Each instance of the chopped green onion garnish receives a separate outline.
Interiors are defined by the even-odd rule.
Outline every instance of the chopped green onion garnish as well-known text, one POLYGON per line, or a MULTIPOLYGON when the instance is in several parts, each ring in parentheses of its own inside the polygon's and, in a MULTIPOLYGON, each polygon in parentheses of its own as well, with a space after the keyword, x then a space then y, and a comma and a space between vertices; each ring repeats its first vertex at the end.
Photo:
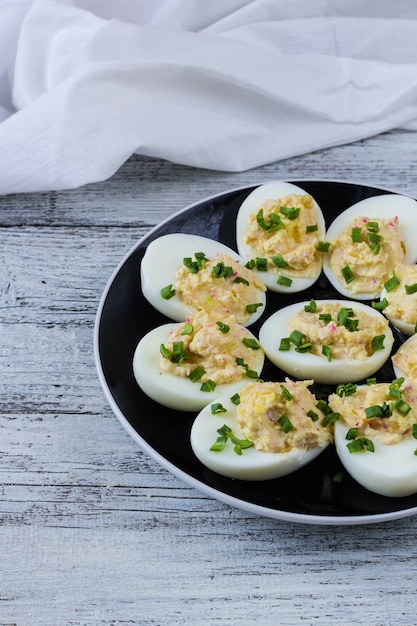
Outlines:
POLYGON ((160 347, 160 352, 164 358, 169 359, 170 359, 171 355, 171 353, 169 349, 163 344, 161 344, 160 347))
POLYGON ((317 224, 313 224, 311 225, 307 225, 306 230, 307 235, 308 233, 317 232, 318 230, 318 226, 317 224))
POLYGON ((257 271, 267 271, 267 259, 265 258, 257 257, 255 260, 255 266, 257 271))
POLYGON ((201 384, 200 391, 205 392, 212 392, 214 391, 216 387, 216 383, 214 381, 210 380, 209 380, 201 384))
POLYGON ((289 264, 286 262, 281 254, 279 254, 271 257, 271 259, 275 266, 279 268, 285 268, 289 267, 289 264))
POLYGON ((280 387, 282 391, 282 395, 284 399, 288 400, 292 400, 293 398, 293 397, 289 390, 282 384, 281 383, 280 387))
POLYGON ((369 377, 371 378, 367 378, 366 383, 369 387, 370 386, 377 383, 377 379, 374 377, 369 377))
POLYGON ((229 439, 234 445, 234 450, 236 454, 241 455, 243 450, 251 447, 254 445, 251 441, 244 439, 240 439, 235 436, 230 427, 229 428, 226 424, 221 428, 216 431, 220 436, 216 441, 211 447, 210 450, 216 452, 221 452, 224 448, 229 439))
POLYGON ((385 334, 381 334, 383 335, 378 335, 373 337, 371 344, 372 350, 376 351, 384 349, 384 344, 385 334))
POLYGON ((352 271, 348 265, 346 265, 341 269, 341 273, 346 283, 348 284, 354 281, 355 277, 352 271))
POLYGON ((297 352, 301 353, 305 353, 310 352, 312 348, 312 344, 309 342, 296 347, 295 350, 297 352))
POLYGON ((349 318, 353 317, 354 315, 353 309, 349 307, 345 308, 345 307, 339 310, 337 317, 338 326, 345 326, 348 322, 349 318))
POLYGON ((356 392, 356 384, 352 383, 348 383, 344 384, 339 384, 336 389, 336 394, 340 397, 348 396, 351 395, 356 392))
POLYGON ((238 405, 240 404, 240 395, 237 393, 236 392, 230 399, 233 404, 237 406, 238 405))
POLYGON ((356 228, 352 228, 351 234, 352 240, 354 243, 358 243, 362 242, 362 238, 361 234, 362 232, 361 228, 360 228, 354 227, 356 228))
POLYGON ((233 275, 234 271, 232 267, 230 266, 226 266, 222 260, 221 262, 217 263, 212 269, 212 271, 213 275, 217 278, 226 278, 233 275))
POLYGON ((372 308, 376 309, 377 310, 381 310, 385 309, 388 305, 389 304, 386 298, 384 298, 379 302, 372 302, 371 304, 372 308))
POLYGON ((370 221, 366 223, 366 226, 367 230, 371 233, 375 233, 379 232, 379 226, 378 222, 370 221))
POLYGON ((160 290, 160 294, 163 299, 168 300, 172 298, 176 293, 176 291, 171 283, 160 290))
POLYGON ((359 428, 353 427, 347 431, 345 438, 347 440, 352 440, 356 438, 358 434, 359 430, 359 428))
POLYGON ((417 283, 415 283, 411 285, 405 285, 405 290, 408 295, 409 295, 413 294, 417 292, 417 283))
POLYGON ((408 414, 411 409, 411 407, 407 402, 402 399, 399 399, 395 404, 394 408, 400 413, 404 416, 408 414))
POLYGON ((256 218, 258 225, 263 229, 269 232, 275 232, 285 227, 284 223, 282 222, 281 217, 277 214, 271 213, 269 217, 269 221, 265 219, 263 213, 262 207, 258 212, 256 218))
POLYGON ((339 420, 340 418, 340 413, 332 412, 327 414, 326 414, 322 421, 322 425, 325 427, 339 420))
POLYGON ((292 331, 289 337, 289 339, 293 344, 297 346, 297 347, 301 345, 303 341, 306 337, 306 335, 297 330, 293 330, 295 331, 292 331))
POLYGON ((251 338, 244 337, 242 340, 242 343, 247 347, 253 350, 258 350, 260 349, 260 345, 259 344, 255 339, 251 338))
POLYGON ((328 362, 331 362, 332 358, 332 353, 330 347, 326 345, 323 345, 322 348, 322 354, 326 357, 328 362))
POLYGON ((252 304, 248 304, 246 307, 246 311, 250 314, 252 314, 256 312, 259 307, 263 306, 263 304, 261 303, 254 303, 252 304))
POLYGON ((335 473, 332 480, 336 483, 340 483, 342 480, 344 476, 344 472, 340 471, 340 472, 335 473))
POLYGON ((247 286, 251 285, 250 284, 248 280, 240 276, 237 276, 234 280, 235 283, 242 283, 246 285, 247 286))
POLYGON ((313 422, 319 420, 319 415, 311 409, 306 413, 307 415, 307 416, 311 418, 313 422))
POLYGON ((365 437, 361 437, 350 441, 347 445, 347 447, 351 453, 359 452, 365 450, 370 452, 374 452, 374 446, 373 442, 369 439, 365 437))
POLYGON ((181 333, 181 335, 190 335, 193 333, 194 329, 192 324, 190 323, 186 323, 181 333))
POLYGON ((205 371, 203 367, 199 366, 193 370, 189 373, 188 378, 194 383, 196 382, 204 375, 205 371))
POLYGON ((327 325, 331 320, 332 322, 332 317, 330 313, 323 313, 319 314, 319 319, 320 321, 324 321, 327 325))
POLYGON ((290 220, 294 220, 298 218, 300 212, 300 208, 291 207, 287 207, 281 206, 280 209, 280 213, 282 214, 290 220))
POLYGON ((371 242, 370 246, 369 246, 373 254, 379 254, 380 250, 380 244, 376 242, 372 243, 371 242))
POLYGON ((311 299, 309 304, 304 306, 304 311, 308 312, 315 313, 317 309, 317 304, 315 300, 313 299, 311 299))
POLYGON ((211 412, 214 416, 215 415, 227 412, 227 409, 220 403, 213 403, 211 406, 211 412))
POLYGON ((324 400, 321 399, 317 402, 316 407, 325 415, 332 413, 332 410, 327 404, 324 400))
POLYGON ((293 282, 291 278, 288 277, 283 275, 279 275, 277 280, 277 284, 288 287, 291 286, 292 282, 293 282))
POLYGON ((219 328, 221 332, 225 334, 229 332, 230 330, 230 326, 220 321, 217 321, 216 324, 219 328))
POLYGON ((365 413, 367 418, 370 419, 374 417, 379 417, 386 418, 392 416, 392 405, 385 402, 381 405, 375 405, 365 408, 365 413))
POLYGON ((287 433, 294 428, 293 424, 292 424, 287 415, 283 414, 277 421, 281 428, 284 433, 287 433))
POLYGON ((400 282, 394 272, 392 276, 384 285, 384 286, 387 292, 389 292, 396 288, 400 283, 400 282))
POLYGON ((317 244, 316 249, 318 252, 327 253, 330 247, 330 242, 319 241, 317 244))
POLYGON ((281 351, 289 351, 290 349, 290 339, 288 338, 282 338, 280 342, 279 349, 281 351))
POLYGON ((413 424, 412 427, 412 436, 417 439, 417 424, 413 424))

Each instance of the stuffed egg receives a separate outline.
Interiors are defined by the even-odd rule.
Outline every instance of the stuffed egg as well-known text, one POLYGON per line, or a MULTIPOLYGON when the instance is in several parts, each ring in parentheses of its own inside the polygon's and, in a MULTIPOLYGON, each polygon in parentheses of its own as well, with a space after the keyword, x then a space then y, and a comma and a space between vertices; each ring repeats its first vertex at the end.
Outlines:
POLYGON ((293 381, 286 379, 284 383, 254 381, 248 382, 241 390, 238 395, 233 397, 227 396, 219 397, 200 412, 193 423, 190 437, 192 449, 199 460, 211 470, 227 477, 248 480, 265 480, 277 478, 291 473, 309 463, 321 453, 332 440, 331 419, 322 412, 315 397, 308 388, 312 381, 293 381))
POLYGON ((417 399, 416 388, 410 385, 403 385, 403 378, 389 383, 379 383, 361 386, 356 389, 350 389, 348 394, 332 394, 328 400, 329 406, 339 418, 334 427, 334 437, 337 454, 348 473, 360 484, 371 491, 384 496, 397 497, 407 496, 417 492, 417 399))
POLYGON ((347 297, 367 300, 378 297, 386 283, 392 275, 394 267, 403 263, 414 263, 417 258, 417 202, 409 197, 393 194, 387 194, 368 198, 357 203, 341 213, 328 228, 326 237, 328 246, 328 251, 323 260, 323 271, 336 290, 347 297))
POLYGON ((142 338, 135 351, 133 361, 133 370, 136 381, 146 395, 164 406, 183 411, 198 411, 220 394, 235 394, 251 379, 256 379, 260 376, 264 362, 264 353, 255 336, 247 329, 235 323, 234 318, 225 318, 219 320, 201 312, 184 322, 165 324, 153 329, 142 338))
POLYGON ((387 320, 379 311, 359 302, 330 299, 296 303, 278 310, 264 322, 259 331, 259 339, 268 357, 274 364, 285 372, 297 378, 311 378, 320 383, 334 383, 359 381, 368 377, 377 371, 389 358, 394 340, 393 335, 387 320))
POLYGON ((405 265, 401 264, 394 268, 390 277, 385 283, 380 297, 381 307, 384 313, 392 323, 395 326, 407 335, 412 335, 416 332, 417 324, 417 264, 405 265))
POLYGON ((234 315, 236 322, 246 326, 256 321, 263 312, 266 300, 264 283, 253 271, 245 267, 239 255, 224 244, 201 236, 181 233, 174 233, 160 237, 149 244, 141 263, 141 277, 142 291, 146 299, 159 311, 172 320, 183 321, 197 312, 203 310, 220 318, 225 315, 234 315))
POLYGON ((325 235, 325 223, 322 211, 313 197, 297 186, 288 182, 273 181, 257 187, 243 202, 238 212, 236 223, 237 246, 239 253, 264 282, 270 290, 278 292, 298 292, 311 286, 318 278, 322 269, 322 254, 320 246, 325 235))
POLYGON ((417 386, 417 334, 414 334, 406 340, 392 357, 392 362, 395 374, 398 378, 403 377, 409 383, 417 386))

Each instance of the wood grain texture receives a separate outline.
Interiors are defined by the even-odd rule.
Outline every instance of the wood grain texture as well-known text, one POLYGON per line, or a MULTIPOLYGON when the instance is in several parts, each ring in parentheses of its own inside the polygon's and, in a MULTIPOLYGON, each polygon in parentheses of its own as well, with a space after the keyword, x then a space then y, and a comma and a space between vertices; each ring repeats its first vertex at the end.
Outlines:
POLYGON ((359 624, 382 626, 416 623, 416 518, 409 518, 390 523, 348 527, 312 526, 282 522, 249 514, 206 497, 167 472, 136 445, 113 415, 98 382, 93 356, 93 334, 96 311, 103 290, 116 265, 152 226, 191 203, 225 190, 275 179, 316 178, 350 180, 388 187, 417 197, 416 134, 399 131, 236 174, 199 170, 134 155, 110 180, 59 193, 11 195, 0 199, 0 549, 0 626, 163 625, 231 625, 359 624))

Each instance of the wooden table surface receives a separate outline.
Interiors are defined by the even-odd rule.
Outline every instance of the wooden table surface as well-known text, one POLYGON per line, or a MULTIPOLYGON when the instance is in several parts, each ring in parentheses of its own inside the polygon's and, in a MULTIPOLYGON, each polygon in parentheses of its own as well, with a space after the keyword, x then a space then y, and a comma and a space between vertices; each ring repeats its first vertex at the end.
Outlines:
POLYGON ((0 626, 69 625, 230 625, 361 624, 380 626, 417 623, 416 556, 417 519, 412 517, 377 524, 349 526, 314 526, 260 517, 211 499, 170 474, 137 445, 113 414, 98 381, 93 352, 94 323, 99 300, 113 270, 128 251, 153 225, 189 204, 221 191, 274 179, 337 179, 380 185, 417 197, 416 133, 397 130, 350 145, 320 151, 240 173, 226 173, 195 169, 134 155, 110 180, 69 191, 6 196, 0 199, 0 323, 1 335, 0 368, 1 399, 0 444, 0 626))

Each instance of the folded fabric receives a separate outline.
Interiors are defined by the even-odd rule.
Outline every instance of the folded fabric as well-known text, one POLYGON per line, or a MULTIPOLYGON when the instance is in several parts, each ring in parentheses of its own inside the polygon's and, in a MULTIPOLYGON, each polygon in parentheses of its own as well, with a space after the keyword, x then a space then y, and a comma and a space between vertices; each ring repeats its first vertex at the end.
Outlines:
POLYGON ((294 0, 230 0, 224 3, 202 3, 195 0, 108 0, 3 0, 0 7, 0 194, 73 188, 110 177, 133 152, 188 165, 219 170, 240 171, 284 158, 361 139, 396 127, 417 128, 417 6, 407 0, 357 0, 350 3, 294 0))

